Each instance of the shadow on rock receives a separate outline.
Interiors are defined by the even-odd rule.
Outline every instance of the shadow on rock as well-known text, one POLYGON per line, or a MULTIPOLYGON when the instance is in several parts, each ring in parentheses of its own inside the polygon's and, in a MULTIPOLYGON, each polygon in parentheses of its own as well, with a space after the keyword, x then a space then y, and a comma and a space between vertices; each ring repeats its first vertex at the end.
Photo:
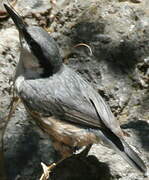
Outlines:
POLYGON ((54 162, 56 158, 57 160, 55 152, 52 147, 50 139, 44 139, 34 125, 27 120, 29 119, 24 119, 19 125, 21 126, 17 127, 16 126, 11 124, 13 133, 6 139, 5 140, 5 153, 6 165, 8 180, 20 179, 23 180, 31 180, 38 179, 38 178, 42 172, 41 163, 42 162, 49 164, 49 163, 54 162), (35 128, 32 127, 34 126, 35 128))
POLYGON ((107 164, 99 161, 95 156, 91 155, 87 157, 82 157, 78 154, 79 155, 74 155, 69 158, 66 159, 57 165, 52 171, 50 175, 50 179, 49 180, 89 180, 110 180, 111 178, 110 170, 107 164))
POLYGON ((142 98, 141 101, 140 114, 142 114, 146 117, 144 118, 148 120, 149 118, 148 119, 149 115, 149 110, 148 112, 149 108, 149 89, 148 89, 142 98))
POLYGON ((101 18, 100 19, 100 23, 98 22, 80 22, 73 27, 71 34, 72 43, 75 45, 78 43, 84 43, 88 44, 91 48, 96 59, 101 61, 102 60, 106 61, 114 72, 117 71, 115 72, 126 74, 129 72, 134 71, 136 65, 140 59, 144 57, 144 54, 147 54, 148 51, 146 46, 144 45, 147 37, 148 37, 148 34, 146 33, 147 29, 144 30, 144 35, 138 35, 137 30, 136 28, 134 32, 135 35, 131 35, 130 33, 130 37, 118 35, 118 37, 117 38, 113 38, 110 34, 106 34, 105 31, 105 27, 107 22, 101 18))
MULTIPOLYGON (((24 169, 29 165, 29 161, 31 161, 33 160, 33 156, 37 156, 38 144, 39 135, 35 132, 33 131, 31 127, 27 126, 23 129, 22 135, 21 135, 18 137, 13 137, 8 141, 12 144, 7 151, 6 158, 6 164, 8 179, 11 180, 15 179, 16 176, 21 174, 23 170, 24 169)), ((40 167, 35 167, 39 169, 40 167)), ((40 161, 38 164, 40 165, 40 161)), ((36 166, 36 164, 34 165, 36 166)))
POLYGON ((74 26, 71 33, 71 37, 74 44, 84 42, 84 43, 88 43, 100 40, 100 41, 104 40, 105 34, 104 36, 105 22, 101 20, 100 22, 80 22, 74 26))
POLYGON ((106 60, 109 64, 112 70, 113 68, 114 72, 116 69, 121 69, 121 71, 117 71, 115 72, 120 72, 125 74, 126 73, 129 71, 135 70, 134 69, 135 66, 138 62, 138 57, 137 52, 139 48, 137 44, 136 43, 132 41, 127 41, 129 40, 125 39, 120 42, 115 44, 115 42, 111 42, 107 48, 105 49, 103 49, 105 55, 104 60, 106 60))
POLYGON ((134 129, 137 134, 137 135, 139 138, 143 148, 147 151, 149 151, 149 141, 147 140, 149 135, 149 125, 146 121, 138 120, 136 121, 132 121, 127 124, 123 125, 122 126, 123 129, 134 129))

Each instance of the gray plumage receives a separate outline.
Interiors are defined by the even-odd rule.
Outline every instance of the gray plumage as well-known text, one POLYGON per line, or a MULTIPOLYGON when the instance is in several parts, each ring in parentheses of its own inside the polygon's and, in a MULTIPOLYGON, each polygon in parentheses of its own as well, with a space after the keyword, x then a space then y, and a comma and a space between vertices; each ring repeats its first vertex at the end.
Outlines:
MULTIPOLYGON (((61 133, 71 138, 76 134, 79 133, 77 138, 82 135, 86 136, 87 135, 92 137, 84 143, 86 146, 90 143, 98 143, 100 139, 116 151, 131 165, 140 171, 144 173, 146 172, 146 167, 141 159, 130 147, 123 139, 123 133, 118 123, 115 119, 109 107, 102 98, 87 81, 86 81, 78 74, 67 66, 63 64, 59 52, 56 42, 50 37, 48 33, 41 28, 33 26, 26 25, 14 11, 5 5, 8 12, 14 21, 20 33, 21 53, 15 79, 15 89, 22 100, 29 113, 37 113, 37 123, 40 123, 42 128, 49 133, 56 132, 51 130, 49 117, 53 117, 52 122, 59 120, 58 123, 63 123, 63 125, 72 124, 72 128, 78 127, 74 134, 69 129, 65 128, 61 129, 61 133)), ((57 140, 61 141, 62 139, 59 135, 57 140)), ((75 143, 73 145, 70 143, 73 147, 75 143)), ((79 141, 81 141, 80 137, 79 141)))
POLYGON ((129 164, 138 169, 144 173, 146 172, 146 168, 143 162, 133 150, 129 146, 124 140, 121 136, 115 135, 121 133, 121 130, 110 109, 108 105, 104 101, 100 95, 83 79, 75 72, 69 68, 65 65, 63 65, 60 71, 49 78, 43 79, 27 80, 22 77, 15 82, 17 83, 22 78, 21 82, 19 82, 20 86, 16 87, 19 95, 23 101, 26 106, 31 110, 40 112, 45 117, 49 116, 53 116, 57 117, 63 121, 68 121, 69 123, 73 123, 80 127, 88 129, 88 128, 98 136, 99 140, 101 139, 112 148, 118 152, 129 164), (96 105, 96 110, 91 102, 91 101, 96 105), (97 108, 98 113, 99 114, 95 113, 97 108))

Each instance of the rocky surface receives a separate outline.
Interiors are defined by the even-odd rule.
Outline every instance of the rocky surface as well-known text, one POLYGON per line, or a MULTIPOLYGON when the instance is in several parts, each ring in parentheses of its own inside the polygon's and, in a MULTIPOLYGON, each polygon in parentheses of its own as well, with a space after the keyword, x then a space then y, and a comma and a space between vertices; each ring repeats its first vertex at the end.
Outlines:
MULTIPOLYGON (((60 46, 60 50, 65 62, 92 83, 92 84, 107 102, 118 120, 122 125, 123 129, 130 134, 130 137, 126 137, 126 141, 137 151, 145 162, 149 167, 149 95, 148 87, 149 81, 149 0, 136 1, 100 0, 57 0, 57 5, 52 7, 49 0, 17 0, 15 7, 18 13, 22 15, 26 22, 32 24, 37 24, 47 29, 55 39, 60 46), (91 48, 92 54, 86 46, 75 46, 80 43, 84 43, 91 48)), ((33 180, 38 179, 42 171, 40 164, 42 162, 49 164, 59 157, 51 146, 50 139, 38 129, 34 123, 27 116, 24 108, 20 105, 9 122, 5 132, 4 141, 4 147, 8 180, 18 179, 25 180, 33 180)), ((8 112, 8 107, 12 95, 10 92, 11 81, 19 55, 19 42, 18 33, 14 26, 12 21, 7 17, 0 18, 0 138, 2 135, 2 130, 6 121, 4 118, 8 112)), ((94 145, 90 152, 91 158, 87 158, 80 162, 80 166, 83 172, 88 172, 88 168, 95 171, 88 176, 94 179, 144 180, 147 179, 133 169, 118 155, 113 151, 101 145, 94 145)), ((63 172, 69 172, 73 169, 67 168, 57 172, 61 175, 53 178, 65 179, 63 172)), ((73 161, 75 167, 79 167, 78 161, 73 161)), ((70 177, 75 171, 69 173, 70 177)))

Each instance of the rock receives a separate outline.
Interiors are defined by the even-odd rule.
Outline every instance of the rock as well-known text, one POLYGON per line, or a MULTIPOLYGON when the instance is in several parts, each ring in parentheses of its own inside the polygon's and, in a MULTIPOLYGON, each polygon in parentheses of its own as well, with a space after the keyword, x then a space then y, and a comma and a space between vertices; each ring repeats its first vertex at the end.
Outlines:
MULTIPOLYGON (((36 0, 32 1, 18 0, 16 7, 17 12, 22 14, 27 23, 38 24, 47 28, 58 43, 63 57, 67 56, 67 61, 68 65, 79 72, 86 79, 91 83, 108 103, 117 119, 123 124, 122 128, 132 136, 126 137, 126 141, 138 152, 140 156, 145 162, 148 167, 149 165, 148 159, 149 145, 149 123, 148 125, 149 113, 148 74, 149 68, 148 64, 149 50, 149 1, 145 0, 140 3, 136 4, 129 2, 123 2, 103 0, 70 1, 66 3, 63 1, 57 0, 59 6, 52 9, 49 0, 36 0), (92 49, 93 55, 91 56, 88 49, 84 46, 73 47, 79 43, 85 43, 92 49), (55 17, 51 18, 51 11, 55 17)), ((50 138, 45 135, 27 116, 23 107, 19 106, 8 125, 5 132, 4 145, 6 164, 8 179, 12 180, 17 179, 33 180, 39 178, 42 171, 40 161, 48 164, 56 160, 59 157, 51 146, 50 138)), ((5 122, 3 117, 7 115, 8 111, 8 107, 12 95, 10 93, 10 79, 12 79, 16 64, 18 60, 19 46, 18 39, 19 41, 18 33, 10 19, 1 20, 0 39, 0 120, 2 129, 5 122)), ((133 169, 118 155, 114 151, 107 148, 102 145, 94 145, 89 154, 94 156, 107 167, 109 168, 109 176, 115 180, 143 180, 147 179, 133 169)), ((3 131, 0 131, 1 136, 3 131)), ((96 168, 95 173, 98 173, 96 168)))

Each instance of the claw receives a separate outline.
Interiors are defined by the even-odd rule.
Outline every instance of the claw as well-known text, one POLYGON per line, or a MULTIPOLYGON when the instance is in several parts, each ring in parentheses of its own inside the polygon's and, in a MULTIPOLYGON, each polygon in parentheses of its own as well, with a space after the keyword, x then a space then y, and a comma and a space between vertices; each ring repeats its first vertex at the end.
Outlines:
POLYGON ((46 166, 45 164, 41 162, 41 165, 43 169, 43 173, 40 178, 39 180, 48 180, 49 176, 49 175, 51 171, 56 165, 56 163, 52 163, 50 166, 46 166))

